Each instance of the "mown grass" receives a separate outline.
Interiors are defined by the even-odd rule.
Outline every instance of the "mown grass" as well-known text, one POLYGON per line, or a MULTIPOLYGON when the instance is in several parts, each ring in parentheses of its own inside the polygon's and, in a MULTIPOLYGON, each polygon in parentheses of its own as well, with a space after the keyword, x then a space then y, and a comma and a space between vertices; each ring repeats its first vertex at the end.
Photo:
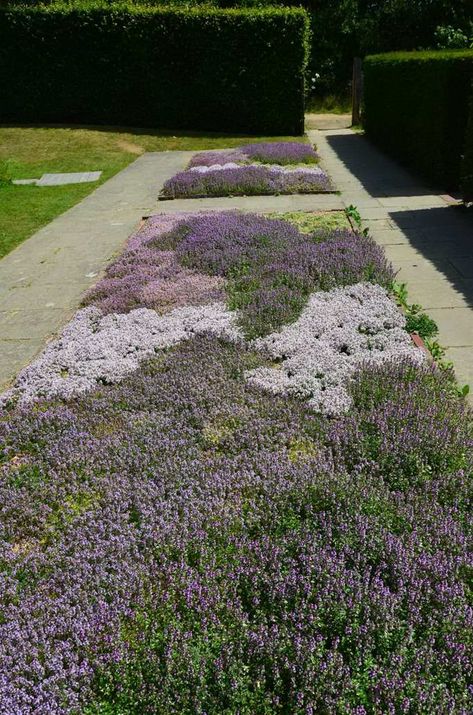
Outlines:
POLYGON ((177 132, 164 130, 126 129, 112 127, 16 127, 0 127, 0 166, 3 174, 12 179, 29 178, 39 178, 44 173, 73 172, 99 170, 103 172, 99 182, 53 187, 22 186, 0 183, 0 257, 4 256, 40 228, 84 198, 99 185, 121 170, 146 151, 187 150, 195 151, 239 146, 250 141, 301 140, 301 137, 250 137, 238 135, 232 136, 214 133, 177 132))

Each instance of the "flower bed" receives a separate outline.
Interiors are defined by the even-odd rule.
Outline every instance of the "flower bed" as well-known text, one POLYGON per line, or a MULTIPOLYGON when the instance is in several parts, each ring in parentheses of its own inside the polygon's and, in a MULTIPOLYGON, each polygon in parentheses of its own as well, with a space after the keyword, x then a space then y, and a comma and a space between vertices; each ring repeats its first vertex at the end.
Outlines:
POLYGON ((319 157, 311 144, 296 142, 262 142, 245 145, 236 149, 205 151, 194 155, 189 163, 189 167, 222 165, 230 162, 246 164, 255 161, 267 164, 292 165, 317 163, 319 157))
POLYGON ((468 578, 472 568, 470 490, 473 461, 471 415, 446 374, 427 364, 407 336, 404 319, 389 295, 390 269, 370 239, 340 230, 311 229, 310 220, 296 221, 233 213, 153 217, 129 242, 124 254, 113 263, 64 332, 20 378, 0 413, 1 569, 0 618, 0 713, 11 715, 108 715, 112 713, 295 713, 467 713, 470 705, 472 613, 468 578), (247 334, 261 294, 247 291, 250 313, 232 303, 242 273, 252 285, 262 284, 273 313, 300 291, 288 324, 271 325, 265 316, 256 335, 247 334), (278 289, 288 281, 282 272, 267 291, 273 260, 294 255, 291 298, 278 289))
POLYGON ((264 142, 242 146, 236 149, 204 152, 196 154, 191 160, 186 171, 180 172, 165 183, 160 198, 195 198, 209 196, 225 196, 273 194, 315 193, 331 191, 332 185, 327 175, 321 168, 307 165, 315 164, 318 160, 318 156, 310 144, 294 142, 264 142))

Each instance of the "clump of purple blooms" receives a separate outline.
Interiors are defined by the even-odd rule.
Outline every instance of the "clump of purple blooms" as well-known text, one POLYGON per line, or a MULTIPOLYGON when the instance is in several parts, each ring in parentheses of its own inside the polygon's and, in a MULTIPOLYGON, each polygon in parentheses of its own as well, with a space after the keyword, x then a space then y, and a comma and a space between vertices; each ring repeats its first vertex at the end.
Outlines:
POLYGON ((250 159, 269 164, 298 164, 302 163, 309 164, 316 163, 319 158, 316 152, 311 144, 298 142, 262 142, 245 145, 241 147, 241 152, 248 156, 250 159))
POLYGON ((238 212, 218 212, 187 219, 181 227, 176 227, 176 251, 182 264, 190 268, 226 278, 230 307, 240 311, 240 322, 247 336, 253 338, 273 332, 285 324, 296 320, 312 292, 369 281, 388 287, 392 284, 394 273, 383 252, 371 238, 345 230, 335 230, 321 240, 319 234, 302 233, 286 221, 266 218, 253 214, 242 214, 238 212))
POLYGON ((312 168, 307 167, 287 168, 277 165, 265 165, 255 164, 241 165, 232 162, 221 165, 215 166, 199 165, 177 174, 165 182, 161 194, 163 198, 173 199, 178 198, 187 198, 252 195, 268 195, 328 192, 333 189, 326 173, 318 167, 312 168))
POLYGON ((130 240, 126 252, 108 267, 106 275, 86 296, 85 303, 94 305, 104 312, 123 312, 140 307, 152 308, 162 312, 186 305, 201 305, 222 300, 225 294, 230 308, 239 311, 239 321, 247 336, 251 338, 271 333, 298 317, 310 294, 316 290, 330 290, 336 287, 370 281, 389 288, 395 276, 381 249, 368 237, 345 230, 335 230, 325 233, 303 233, 288 221, 268 218, 255 214, 230 211, 175 216, 155 216, 130 240))
MULTIPOLYGON (((287 334, 306 335, 308 324, 313 325, 323 325, 310 317, 320 309, 327 327, 335 320, 339 333, 357 332, 371 314, 373 322, 384 317, 384 325, 376 328, 377 341, 360 339, 352 358, 333 353, 334 346, 326 344, 327 335, 317 342, 316 354, 307 363, 309 373, 295 370, 294 361, 306 362, 308 347, 304 336, 299 350, 286 364, 290 378, 281 370, 257 371, 252 378, 261 386, 277 392, 287 391, 309 400, 314 409, 333 415, 347 408, 346 380, 360 360, 378 350, 380 359, 391 354, 393 348, 402 353, 408 339, 400 313, 379 285, 355 288, 360 282, 370 280, 388 285, 394 276, 380 249, 368 238, 345 231, 336 231, 327 235, 302 233, 287 221, 236 212, 210 213, 154 217, 131 238, 125 252, 108 267, 105 277, 86 295, 85 302, 89 307, 78 312, 59 338, 51 343, 35 361, 21 372, 14 387, 2 397, 3 404, 15 399, 24 404, 42 398, 69 398, 104 384, 117 382, 136 369, 144 359, 183 340, 206 332, 233 340, 269 335, 269 342, 275 342, 275 331, 298 318, 312 292, 349 284, 356 293, 355 310, 338 315, 338 293, 311 297, 307 310, 287 334), (397 316, 399 335, 391 330, 392 314, 397 316), (380 335, 385 328, 385 345, 380 335), (311 386, 303 390, 301 381, 311 386), (363 296, 368 302, 362 310, 363 296), (226 296, 228 308, 222 301, 226 296)), ((266 349, 264 342, 254 344, 259 349, 266 349)), ((344 298, 352 301, 350 290, 344 298)))
POLYGON ((328 234, 302 233, 287 221, 231 212, 153 217, 134 236, 60 336, 22 375, 0 408, 0 715, 103 715, 111 713, 282 714, 290 715, 404 713, 469 715, 471 708, 473 614, 471 606, 473 419, 447 374, 425 363, 422 354, 409 342, 404 318, 386 292, 394 276, 382 252, 368 237, 341 230, 328 234))
POLYGON ((4 715, 98 715, 105 713, 290 713, 294 715, 399 713, 468 714, 471 709, 472 619, 470 581, 472 567, 470 496, 473 452, 471 415, 440 371, 405 361, 364 368, 350 383, 351 412, 333 422, 316 415, 292 397, 279 398, 249 386, 243 375, 260 364, 260 357, 247 349, 204 336, 159 354, 118 385, 104 386, 78 400, 3 413, 0 422, 0 579, 0 712, 4 715))
POLYGON ((311 144, 299 142, 261 142, 244 145, 235 149, 221 150, 211 150, 195 154, 187 167, 224 165, 230 162, 241 164, 246 164, 252 161, 268 164, 291 165, 316 163, 319 157, 311 144))

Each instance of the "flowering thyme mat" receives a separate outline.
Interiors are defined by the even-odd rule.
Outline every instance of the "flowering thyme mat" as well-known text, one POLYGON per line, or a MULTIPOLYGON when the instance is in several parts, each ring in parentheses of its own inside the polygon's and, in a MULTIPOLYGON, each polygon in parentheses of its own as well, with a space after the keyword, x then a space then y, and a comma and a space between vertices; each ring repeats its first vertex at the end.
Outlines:
POLYGON ((326 173, 317 165, 318 155, 310 144, 294 142, 272 142, 246 145, 236 149, 203 152, 195 155, 191 160, 186 170, 177 174, 165 183, 160 196, 161 199, 214 197, 219 196, 313 193, 328 192, 334 190, 326 173))
POLYGON ((471 476, 473 465, 471 415, 447 374, 427 364, 406 333, 404 317, 391 299, 392 270, 380 249, 368 237, 355 234, 335 218, 300 214, 265 216, 227 212, 152 217, 111 265, 64 331, 19 378, 0 409, 0 579, 0 713, 11 715, 108 715, 112 713, 246 713, 468 713, 471 697, 471 476))

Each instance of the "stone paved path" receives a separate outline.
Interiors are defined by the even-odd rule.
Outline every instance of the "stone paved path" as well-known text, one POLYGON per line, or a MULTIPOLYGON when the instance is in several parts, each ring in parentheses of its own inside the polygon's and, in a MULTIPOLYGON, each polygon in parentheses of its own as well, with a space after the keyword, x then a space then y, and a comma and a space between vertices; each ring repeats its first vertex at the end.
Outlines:
POLYGON ((322 131, 309 131, 309 136, 318 146, 326 168, 340 191, 344 206, 356 205, 366 225, 377 242, 383 245, 388 257, 399 271, 398 280, 407 283, 411 302, 419 302, 439 325, 439 342, 448 348, 446 356, 453 361, 460 384, 469 383, 473 391, 473 214, 460 207, 453 205, 450 199, 435 192, 372 146, 364 136, 347 129, 322 131))

